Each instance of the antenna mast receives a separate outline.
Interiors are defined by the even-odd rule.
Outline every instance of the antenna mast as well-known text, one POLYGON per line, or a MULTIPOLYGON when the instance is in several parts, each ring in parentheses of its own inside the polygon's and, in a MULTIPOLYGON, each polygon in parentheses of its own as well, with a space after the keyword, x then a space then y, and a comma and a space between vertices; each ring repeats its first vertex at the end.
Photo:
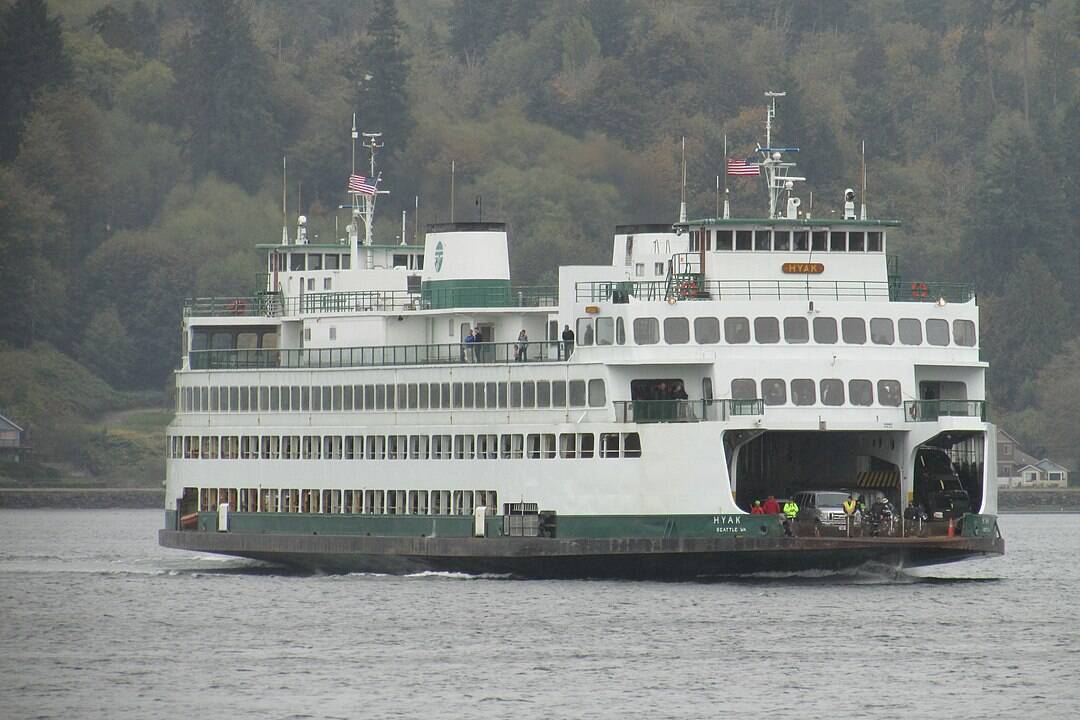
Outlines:
POLYGON ((787 174, 797 165, 793 162, 784 162, 783 153, 799 152, 798 147, 773 147, 771 136, 772 122, 776 114, 776 98, 786 96, 786 92, 769 91, 764 94, 769 100, 766 119, 766 146, 757 148, 763 157, 761 165, 764 172, 769 193, 769 219, 783 217, 783 211, 779 202, 782 194, 791 192, 795 182, 805 181, 805 178, 787 174))
POLYGON ((682 223, 686 222, 687 218, 686 193, 686 169, 685 146, 685 136, 683 136, 681 142, 681 160, 682 168, 681 189, 679 218, 679 222, 682 223))

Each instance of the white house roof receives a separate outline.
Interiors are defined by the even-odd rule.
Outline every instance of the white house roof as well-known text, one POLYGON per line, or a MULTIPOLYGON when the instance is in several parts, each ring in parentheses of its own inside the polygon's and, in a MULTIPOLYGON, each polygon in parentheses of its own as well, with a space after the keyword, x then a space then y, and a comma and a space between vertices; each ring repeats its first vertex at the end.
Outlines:
POLYGON ((25 430, 4 415, 0 415, 0 426, 6 425, 19 431, 22 432, 25 430))

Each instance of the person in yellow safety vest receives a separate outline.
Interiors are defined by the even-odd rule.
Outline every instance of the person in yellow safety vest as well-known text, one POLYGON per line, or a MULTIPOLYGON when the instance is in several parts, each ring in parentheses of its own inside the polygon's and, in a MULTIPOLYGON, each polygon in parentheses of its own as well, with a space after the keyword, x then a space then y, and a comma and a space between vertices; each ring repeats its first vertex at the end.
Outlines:
POLYGON ((783 513, 788 520, 794 520, 799 512, 799 507, 794 500, 787 500, 783 507, 783 513))
POLYGON ((846 516, 846 527, 847 535, 850 537, 854 520, 854 515, 857 509, 857 503, 853 496, 850 493, 845 501, 843 501, 842 506, 846 516))

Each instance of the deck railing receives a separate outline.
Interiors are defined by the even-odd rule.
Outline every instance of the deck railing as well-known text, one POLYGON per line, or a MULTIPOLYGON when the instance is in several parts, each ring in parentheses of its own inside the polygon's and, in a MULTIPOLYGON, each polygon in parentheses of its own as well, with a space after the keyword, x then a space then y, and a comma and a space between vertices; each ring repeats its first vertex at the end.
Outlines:
POLYGON ((556 342, 499 343, 498 342, 353 347, 343 348, 208 350, 190 351, 189 356, 189 367, 194 370, 230 370, 245 369, 366 367, 424 365, 556 362, 563 360, 562 343, 556 342))
POLYGON ((625 301, 630 297, 646 301, 683 300, 801 300, 806 299, 911 302, 966 302, 975 297, 972 286, 959 283, 911 283, 880 281, 791 280, 708 280, 702 283, 688 283, 669 287, 668 281, 604 281, 580 282, 576 284, 576 301, 580 303, 619 301, 625 301))
POLYGON ((697 400, 646 400, 614 401, 616 422, 631 423, 723 421, 735 416, 763 415, 764 406, 762 399, 748 400, 716 399, 712 400, 699 399, 697 400))
POLYGON ((978 418, 983 421, 987 421, 986 402, 981 400, 918 400, 904 402, 905 418, 910 422, 936 421, 941 417, 967 417, 978 418))

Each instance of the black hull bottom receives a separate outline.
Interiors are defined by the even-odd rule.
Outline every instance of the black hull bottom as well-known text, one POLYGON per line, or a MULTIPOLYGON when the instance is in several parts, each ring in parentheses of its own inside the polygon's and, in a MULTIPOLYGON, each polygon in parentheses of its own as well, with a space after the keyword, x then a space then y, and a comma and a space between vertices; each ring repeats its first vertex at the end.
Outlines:
POLYGON ((429 571, 505 575, 524 578, 587 578, 680 579, 813 570, 842 571, 874 564, 906 569, 1004 553, 1004 540, 991 537, 921 538, 779 538, 552 539, 530 538, 433 538, 221 533, 161 530, 158 541, 164 547, 244 557, 305 570, 335 573, 364 572, 402 575, 429 571))

